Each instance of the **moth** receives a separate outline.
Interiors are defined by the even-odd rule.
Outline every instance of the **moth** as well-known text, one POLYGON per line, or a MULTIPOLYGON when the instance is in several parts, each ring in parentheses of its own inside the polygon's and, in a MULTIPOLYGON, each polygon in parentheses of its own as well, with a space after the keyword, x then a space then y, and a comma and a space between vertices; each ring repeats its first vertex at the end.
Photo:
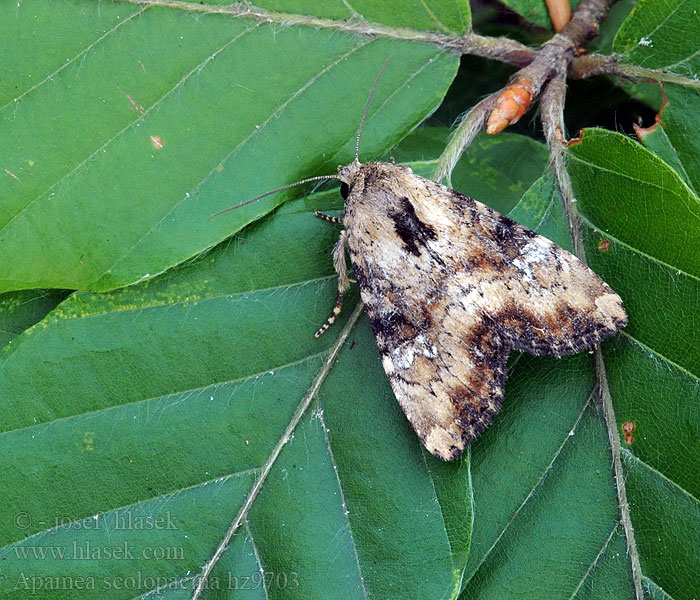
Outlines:
MULTIPOLYGON (((316 213, 319 218, 344 225, 332 254, 338 277, 338 296, 332 314, 315 335, 325 332, 341 311, 343 296, 351 284, 345 258, 348 249, 355 278, 375 336, 382 363, 397 400, 425 448, 440 459, 453 461, 490 423, 501 407, 506 377, 506 360, 510 349, 557 357, 587 349, 626 325, 627 317, 622 300, 604 281, 576 257, 554 243, 479 202, 441 184, 414 174, 409 167, 383 162, 359 163, 359 139, 367 113, 366 108, 357 136, 354 162, 338 168, 338 175, 315 177, 263 194, 267 195, 311 180, 338 178, 345 203, 342 218, 316 213)), ((381 73, 367 102, 368 108, 381 73)))

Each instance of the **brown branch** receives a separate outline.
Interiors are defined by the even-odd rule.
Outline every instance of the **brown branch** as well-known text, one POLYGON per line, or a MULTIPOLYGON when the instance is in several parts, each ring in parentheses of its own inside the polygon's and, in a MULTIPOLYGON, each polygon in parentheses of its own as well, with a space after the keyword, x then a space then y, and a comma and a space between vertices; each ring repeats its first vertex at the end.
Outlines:
POLYGON ((618 54, 609 56, 593 54, 576 57, 569 65, 568 73, 570 77, 580 79, 586 78, 598 75, 609 75, 621 77, 630 80, 648 80, 661 83, 671 83, 700 90, 700 80, 692 79, 661 69, 651 69, 624 62, 618 54))
POLYGON ((193 12, 212 14, 223 14, 238 18, 247 18, 266 23, 277 23, 289 26, 299 25, 323 29, 329 29, 354 34, 373 37, 383 37, 427 43, 462 54, 470 54, 503 62, 521 67, 530 63, 534 58, 536 51, 516 41, 503 37, 490 37, 478 35, 471 32, 461 36, 428 31, 422 31, 404 27, 395 27, 366 21, 359 16, 346 20, 337 20, 321 18, 310 15, 278 12, 259 8, 245 2, 239 2, 228 5, 201 4, 196 2, 184 2, 176 0, 124 0, 129 3, 137 4, 143 7, 165 7, 193 12))
MULTIPOLYGON (((492 134, 498 133, 520 118, 539 95, 544 85, 553 78, 564 81, 570 64, 576 57, 579 47, 598 33, 600 23, 604 18, 614 0, 583 0, 575 12, 570 22, 550 40, 541 46, 530 63, 512 76, 508 85, 500 91, 494 93, 474 107, 460 124, 439 160, 436 179, 449 179, 452 170, 463 150, 473 139, 483 125, 485 111, 490 110, 486 123, 487 133, 492 134)), ((564 169, 562 158, 560 168, 564 169)), ((563 95, 560 103, 563 108, 563 95)))
POLYGON ((522 67, 531 63, 536 55, 536 50, 528 47, 520 43, 505 37, 494 37, 482 36, 474 33, 470 33, 460 38, 462 45, 454 48, 464 54, 469 54, 485 58, 496 60, 518 67, 522 67))
POLYGON ((560 72, 564 65, 568 66, 576 56, 578 49, 598 34, 600 22, 605 18, 610 7, 616 0, 583 0, 574 13, 568 24, 558 33, 538 50, 537 55, 530 65, 520 70, 513 78, 529 80, 536 96, 546 81, 560 72))
POLYGON ((509 125, 516 122, 538 96, 546 82, 562 73, 566 73, 569 65, 573 60, 582 45, 598 34, 600 22, 605 18, 610 7, 616 0, 583 0, 573 14, 571 19, 562 30, 541 46, 532 62, 518 72, 510 79, 510 83, 503 91, 487 124, 487 132, 491 134, 499 133, 509 125), (518 99, 515 106, 512 96, 516 92, 518 99))

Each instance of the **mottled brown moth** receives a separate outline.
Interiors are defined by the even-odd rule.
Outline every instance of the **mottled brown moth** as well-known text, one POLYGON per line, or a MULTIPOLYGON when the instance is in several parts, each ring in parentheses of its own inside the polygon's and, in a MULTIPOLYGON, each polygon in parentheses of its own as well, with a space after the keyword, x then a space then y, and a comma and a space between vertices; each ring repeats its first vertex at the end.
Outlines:
POLYGON ((348 250, 361 298, 366 308, 387 375, 399 404, 425 447, 442 460, 454 460, 487 427, 501 407, 506 376, 506 360, 510 349, 557 357, 587 349, 626 325, 627 318, 621 297, 579 259, 547 239, 468 196, 413 173, 409 167, 383 162, 359 163, 359 139, 367 113, 366 109, 358 132, 354 162, 338 168, 337 176, 314 177, 301 182, 339 178, 345 205, 341 219, 317 212, 318 217, 345 225, 332 252, 338 279, 338 298, 333 313, 315 335, 320 336, 340 313, 343 296, 350 284, 344 253, 348 250))

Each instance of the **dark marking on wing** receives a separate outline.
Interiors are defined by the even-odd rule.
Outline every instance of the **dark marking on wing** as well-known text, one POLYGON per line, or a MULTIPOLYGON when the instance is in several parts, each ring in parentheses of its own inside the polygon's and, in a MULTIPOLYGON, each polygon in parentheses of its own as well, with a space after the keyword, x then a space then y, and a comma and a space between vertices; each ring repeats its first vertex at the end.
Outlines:
POLYGON ((419 219, 411 202, 407 197, 401 197, 395 210, 391 210, 388 215, 394 223, 394 229, 403 242, 408 252, 419 257, 420 253, 419 246, 425 246, 429 240, 433 240, 437 238, 437 233, 432 227, 426 224, 419 219))
POLYGON ((396 311, 383 315, 378 315, 378 318, 371 319, 372 328, 376 336, 381 335, 382 345, 385 346, 379 348, 381 352, 386 352, 386 344, 393 348, 400 342, 413 339, 417 334, 417 330, 413 323, 401 312, 396 311))

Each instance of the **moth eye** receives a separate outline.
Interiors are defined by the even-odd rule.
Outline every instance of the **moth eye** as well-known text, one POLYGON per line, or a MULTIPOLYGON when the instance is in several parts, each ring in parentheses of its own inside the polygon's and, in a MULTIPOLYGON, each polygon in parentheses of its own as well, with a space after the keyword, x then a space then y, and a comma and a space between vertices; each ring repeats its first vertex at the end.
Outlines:
POLYGON ((349 193, 349 187, 345 182, 341 182, 340 191, 340 193, 343 199, 347 199, 347 197, 349 193))

